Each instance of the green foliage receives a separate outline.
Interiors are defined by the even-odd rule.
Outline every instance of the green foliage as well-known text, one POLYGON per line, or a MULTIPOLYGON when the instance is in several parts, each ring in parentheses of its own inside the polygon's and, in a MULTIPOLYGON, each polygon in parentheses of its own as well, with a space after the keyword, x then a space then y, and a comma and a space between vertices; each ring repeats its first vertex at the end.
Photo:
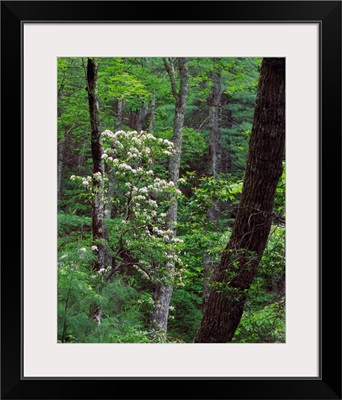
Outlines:
MULTIPOLYGON (((240 198, 249 139, 252 126, 257 85, 261 62, 261 58, 189 58, 190 86, 183 131, 183 147, 181 157, 181 179, 174 187, 168 183, 168 166, 171 149, 162 148, 158 145, 172 140, 175 100, 162 58, 140 57, 114 58, 99 58, 99 100, 101 125, 113 131, 118 116, 118 103, 123 104, 121 129, 127 132, 136 130, 137 120, 145 112, 142 122, 143 129, 156 138, 144 139, 145 150, 129 142, 131 138, 123 137, 114 143, 103 136, 105 173, 101 177, 93 175, 90 135, 90 125, 86 76, 87 58, 58 58, 58 143, 61 171, 61 189, 58 207, 58 341, 66 343, 191 343, 201 317, 202 307, 204 256, 209 255, 214 265, 218 265, 223 250, 230 236, 240 198), (106 205, 111 201, 113 208, 112 217, 105 219, 108 250, 115 259, 118 269, 109 281, 105 279, 108 270, 99 274, 91 269, 93 262, 91 216, 92 183, 94 179, 103 179, 106 205), (153 305, 152 285, 162 279, 166 282, 173 282, 174 276, 170 277, 166 257, 176 253, 176 272, 182 278, 174 289, 171 305, 168 335, 150 330, 150 317, 153 305), (210 175, 209 132, 209 105, 214 71, 222 76, 221 86, 220 125, 222 137, 222 174, 215 180, 210 175), (173 195, 178 199, 177 241, 173 242, 165 220, 173 195), (102 324, 90 319, 90 307, 99 306, 102 313, 102 324), (114 178, 114 197, 108 195, 110 173, 114 178), (162 192, 155 192, 155 182, 164 187, 162 192), (215 218, 209 217, 213 209, 217 210, 215 218)), ((242 320, 233 341, 241 343, 285 342, 285 166, 277 188, 274 209, 274 224, 267 246, 248 296, 242 320)))
POLYGON ((242 319, 234 337, 233 342, 249 343, 264 343, 285 342, 285 228, 274 226, 269 238, 268 244, 263 255, 260 265, 253 283, 249 291, 242 319))
POLYGON ((285 309, 284 302, 280 302, 278 303, 274 303, 267 305, 260 310, 256 311, 255 310, 251 311, 247 306, 244 311, 243 316, 232 341, 234 343, 285 343, 285 309))
POLYGON ((169 337, 188 343, 193 341, 197 328, 201 318, 201 309, 200 311, 201 298, 192 293, 182 289, 176 289, 173 294, 171 304, 170 318, 168 326, 168 333, 169 337))

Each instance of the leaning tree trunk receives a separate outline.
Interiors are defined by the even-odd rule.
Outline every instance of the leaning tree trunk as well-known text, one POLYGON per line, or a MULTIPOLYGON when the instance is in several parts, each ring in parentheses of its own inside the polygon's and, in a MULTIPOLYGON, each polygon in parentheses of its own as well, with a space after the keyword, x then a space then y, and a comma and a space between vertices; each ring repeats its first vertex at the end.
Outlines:
MULTIPOLYGON (((216 180, 221 170, 221 131, 220 124, 221 102, 221 86, 222 76, 214 64, 212 76, 212 87, 209 99, 209 170, 212 177, 216 180)), ((204 273, 203 292, 203 307, 205 307, 209 295, 210 287, 209 289, 210 280, 213 270, 214 265, 213 263, 213 259, 209 252, 205 252, 203 255, 204 273)), ((220 206, 219 201, 212 201, 208 211, 207 218, 208 222, 217 226, 217 222, 220 217, 220 206)), ((215 63, 215 59, 212 61, 215 63)))
MULTIPOLYGON (((178 70, 180 82, 179 90, 176 89, 175 74, 173 61, 164 59, 164 64, 170 78, 172 91, 175 101, 175 109, 173 133, 172 141, 174 145, 174 153, 170 156, 169 167, 169 180, 174 182, 176 186, 179 178, 180 164, 182 148, 182 133, 183 129, 186 103, 188 95, 188 87, 189 79, 187 58, 178 58, 178 70)), ((154 305, 152 315, 152 328, 161 331, 167 332, 167 326, 170 302, 172 296, 173 288, 172 281, 167 285, 156 283, 153 297, 154 301, 154 305)), ((177 200, 174 196, 171 200, 168 216, 167 229, 172 230, 172 235, 176 236, 176 230, 178 206, 177 200)), ((167 266, 172 277, 175 264, 171 261, 167 266)))
POLYGON ((99 270, 104 267, 104 216, 103 193, 103 182, 102 178, 103 172, 103 162, 101 158, 103 151, 101 141, 101 130, 99 114, 99 107, 97 91, 98 65, 97 61, 91 58, 88 58, 87 67, 87 84, 91 129, 91 149, 93 164, 93 174, 99 173, 102 179, 97 179, 95 174, 93 177, 92 221, 93 244, 98 247, 95 251, 96 257, 94 269, 99 270))
POLYGON ((223 343, 231 341, 241 319, 246 299, 246 294, 253 280, 268 239, 271 226, 274 200, 277 184, 282 172, 282 163, 284 155, 285 133, 285 58, 264 58, 262 64, 252 130, 251 134, 242 194, 231 238, 222 254, 221 261, 213 276, 211 292, 198 330, 194 341, 198 343, 223 343))

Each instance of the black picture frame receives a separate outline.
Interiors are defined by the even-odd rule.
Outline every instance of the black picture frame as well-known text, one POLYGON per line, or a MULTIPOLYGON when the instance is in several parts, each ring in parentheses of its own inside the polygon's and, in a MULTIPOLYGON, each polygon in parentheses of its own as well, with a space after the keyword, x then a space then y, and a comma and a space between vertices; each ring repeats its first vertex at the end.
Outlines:
POLYGON ((1 90, 2 192, 1 310, 1 399, 109 399, 114 398, 135 399, 341 399, 341 254, 340 250, 341 184, 341 1, 216 1, 184 2, 148 1, 1 1, 1 90), (320 369, 318 378, 242 378, 129 378, 36 378, 28 379, 22 377, 22 297, 23 289, 21 275, 23 264, 23 211, 22 84, 22 42, 21 29, 24 21, 49 22, 73 21, 78 22, 109 21, 112 14, 114 22, 288 22, 319 22, 321 33, 321 67, 320 163, 320 319, 321 323, 320 340, 320 369), (14 225, 15 214, 18 219, 14 225), (138 381, 133 385, 130 380, 138 381))

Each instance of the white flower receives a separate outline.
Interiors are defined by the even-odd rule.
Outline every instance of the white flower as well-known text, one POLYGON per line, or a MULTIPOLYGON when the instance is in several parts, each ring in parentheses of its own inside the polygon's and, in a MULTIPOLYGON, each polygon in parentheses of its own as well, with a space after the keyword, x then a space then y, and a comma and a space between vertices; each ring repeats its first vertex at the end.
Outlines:
POLYGON ((101 158, 104 159, 108 158, 108 155, 106 154, 102 154, 101 158))
POLYGON ((169 306, 169 310, 172 311, 175 309, 173 306, 169 306))
POLYGON ((84 248, 80 248, 79 251, 82 252, 86 252, 87 250, 87 249, 83 247, 84 248))
POLYGON ((100 134, 102 135, 112 137, 115 135, 109 130, 105 130, 105 131, 100 134))
POLYGON ((65 254, 61 256, 60 259, 60 260, 65 258, 69 255, 65 254))
POLYGON ((89 184, 89 182, 84 180, 82 183, 83 185, 88 186, 89 184))
POLYGON ((172 155, 172 153, 166 150, 164 152, 165 155, 172 155))
POLYGON ((72 180, 76 178, 76 177, 77 176, 73 175, 69 178, 72 180))
POLYGON ((125 185, 125 186, 130 187, 131 187, 131 183, 129 182, 128 181, 125 185))
POLYGON ((98 251, 98 247, 95 245, 94 245, 91 247, 92 251, 98 251))
POLYGON ((132 170, 131 166, 130 166, 126 164, 123 164, 119 165, 120 170, 121 169, 132 170))
POLYGON ((173 240, 172 241, 175 243, 183 243, 185 242, 181 239, 175 237, 171 239, 173 240))

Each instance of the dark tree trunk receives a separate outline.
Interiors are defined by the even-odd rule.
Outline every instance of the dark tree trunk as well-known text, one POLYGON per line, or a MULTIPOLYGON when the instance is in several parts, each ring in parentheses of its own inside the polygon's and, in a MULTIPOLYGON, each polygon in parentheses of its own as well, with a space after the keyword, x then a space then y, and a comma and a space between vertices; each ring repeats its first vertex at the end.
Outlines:
POLYGON ((247 292, 253 280, 268 239, 272 220, 272 216, 275 193, 278 181, 282 173, 282 163, 284 155, 285 133, 285 58, 264 58, 262 64, 252 130, 251 134, 242 194, 231 238, 222 255, 220 264, 214 273, 210 296, 194 341, 198 343, 223 343, 231 341, 241 319, 247 292))
MULTIPOLYGON (((220 125, 221 107, 221 85, 222 77, 220 71, 214 66, 212 76, 212 88, 209 99, 209 171, 212 177, 216 180, 221 170, 221 154, 222 156, 221 147, 221 129, 220 125)), ((203 306, 205 307, 209 294, 209 288, 210 280, 213 270, 213 259, 209 253, 205 252, 203 256, 204 270, 203 297, 203 306)), ((219 201, 213 201, 209 208, 207 218, 208 222, 215 225, 220 217, 220 206, 219 201)), ((212 61, 215 63, 215 59, 212 61)))
MULTIPOLYGON (((87 84, 91 129, 91 149, 93 164, 93 173, 100 173, 102 179, 103 169, 103 162, 101 158, 103 151, 101 141, 101 130, 99 114, 99 107, 97 91, 98 63, 94 59, 88 58, 87 67, 87 84)), ((92 203, 92 225, 93 243, 97 246, 95 263, 94 268, 98 270, 104 267, 104 216, 103 193, 103 179, 99 180, 93 177, 93 189, 94 195, 92 203)))
MULTIPOLYGON (((164 59, 164 64, 170 78, 172 91, 175 99, 175 109, 173 133, 172 141, 174 145, 175 152, 170 156, 169 165, 169 180, 177 184, 179 178, 180 164, 182 148, 182 135, 185 113, 185 108, 187 100, 189 79, 187 58, 178 58, 178 71, 180 82, 178 92, 176 88, 175 71, 173 61, 164 59)), ((154 295, 155 303, 152 314, 153 326, 166 332, 167 326, 170 302, 173 290, 172 285, 157 284, 154 295)), ((176 235, 176 230, 178 207, 178 203, 176 198, 172 198, 170 207, 168 213, 168 219, 167 228, 171 230, 174 236, 176 235)), ((167 266, 173 271, 175 267, 173 262, 167 266)))

